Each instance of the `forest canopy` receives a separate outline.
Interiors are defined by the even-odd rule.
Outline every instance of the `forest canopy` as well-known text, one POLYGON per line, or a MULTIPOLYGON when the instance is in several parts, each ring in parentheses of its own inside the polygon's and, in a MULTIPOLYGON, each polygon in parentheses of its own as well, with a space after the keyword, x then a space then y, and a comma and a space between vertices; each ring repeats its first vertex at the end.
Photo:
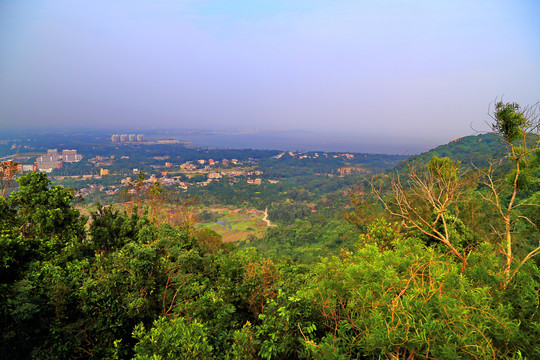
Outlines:
MULTIPOLYGON (((44 173, 31 173, 17 178, 19 189, 0 198, 0 349, 3 357, 13 359, 291 359, 533 359, 540 358, 539 260, 540 246, 540 146, 538 106, 526 107, 499 101, 494 103, 492 133, 505 153, 480 163, 464 164, 458 159, 436 154, 421 162, 422 156, 389 172, 377 174, 350 188, 346 205, 331 191, 313 203, 311 194, 298 186, 267 210, 279 225, 267 231, 265 237, 239 247, 223 241, 216 232, 196 226, 188 205, 177 207, 178 213, 159 212, 163 203, 157 196, 135 196, 124 204, 98 205, 85 217, 74 204, 75 196, 69 188, 52 184, 44 173)), ((161 193, 158 184, 150 190, 161 193)))

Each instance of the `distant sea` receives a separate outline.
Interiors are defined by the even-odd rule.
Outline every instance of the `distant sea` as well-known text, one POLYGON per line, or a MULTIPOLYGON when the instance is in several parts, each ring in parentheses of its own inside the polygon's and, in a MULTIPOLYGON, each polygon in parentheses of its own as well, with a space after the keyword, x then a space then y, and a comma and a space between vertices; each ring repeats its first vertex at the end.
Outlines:
POLYGON ((422 152, 433 148, 428 144, 423 144, 415 142, 407 142, 383 138, 354 136, 339 134, 326 134, 311 132, 250 132, 252 133, 227 131, 219 132, 201 132, 192 133, 182 133, 176 136, 181 141, 208 148, 250 149, 259 149, 289 151, 299 151, 303 152, 310 151, 345 152, 370 153, 399 154, 411 155, 422 152))

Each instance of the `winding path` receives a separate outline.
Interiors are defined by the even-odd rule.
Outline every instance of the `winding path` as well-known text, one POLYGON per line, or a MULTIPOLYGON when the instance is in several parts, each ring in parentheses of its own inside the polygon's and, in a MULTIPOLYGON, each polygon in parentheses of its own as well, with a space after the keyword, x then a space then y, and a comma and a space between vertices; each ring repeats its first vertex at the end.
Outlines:
POLYGON ((268 227, 277 227, 277 225, 271 223, 269 219, 268 221, 268 214, 267 207, 266 207, 264 212, 264 216, 262 220, 262 221, 266 222, 268 227))

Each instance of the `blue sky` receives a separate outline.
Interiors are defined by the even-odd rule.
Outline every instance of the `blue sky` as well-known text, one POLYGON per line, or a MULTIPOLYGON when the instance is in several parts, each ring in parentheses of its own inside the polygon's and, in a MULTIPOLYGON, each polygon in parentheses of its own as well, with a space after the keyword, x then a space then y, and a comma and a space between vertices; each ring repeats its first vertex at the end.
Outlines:
POLYGON ((486 129, 488 104, 497 97, 527 105, 540 100, 540 7, 536 1, 316 1, 218 1, 190 0, 124 1, 21 0, 0 2, 0 128, 27 127, 52 127, 221 128, 294 129, 398 141, 402 139, 432 146, 474 132, 471 128, 486 129))

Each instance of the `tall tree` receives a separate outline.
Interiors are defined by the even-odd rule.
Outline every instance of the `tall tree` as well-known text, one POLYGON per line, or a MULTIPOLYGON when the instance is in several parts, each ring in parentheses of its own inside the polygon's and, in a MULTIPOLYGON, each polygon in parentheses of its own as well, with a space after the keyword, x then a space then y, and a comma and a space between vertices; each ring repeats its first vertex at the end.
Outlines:
POLYGON ((538 156, 540 151, 540 104, 522 107, 518 104, 496 101, 493 111, 490 115, 494 121, 492 128, 493 132, 497 134, 506 147, 507 151, 506 157, 511 166, 511 170, 505 179, 495 177, 496 164, 492 164, 487 170, 483 171, 484 178, 483 183, 489 190, 483 197, 488 203, 492 204, 503 223, 503 230, 500 234, 503 246, 501 250, 506 259, 504 270, 506 277, 506 287, 523 264, 536 255, 540 253, 540 243, 531 251, 522 258, 516 266, 512 268, 515 257, 513 249, 516 245, 513 233, 517 223, 523 221, 533 226, 537 225, 528 217, 523 215, 519 210, 524 207, 540 207, 532 195, 521 199, 517 196, 538 180, 531 175, 534 167, 539 165, 534 160, 534 155, 538 156))
POLYGON ((402 181, 402 176, 398 173, 391 177, 391 191, 389 197, 385 197, 380 187, 376 186, 374 181, 371 182, 372 190, 388 211, 393 215, 401 219, 406 228, 415 229, 427 236, 445 245, 451 253, 463 262, 467 260, 452 230, 454 225, 459 224, 457 216, 452 207, 458 203, 466 192, 470 190, 471 178, 468 172, 461 170, 458 163, 448 158, 433 157, 427 165, 412 164, 409 169, 406 182, 402 181))
POLYGON ((0 162, 0 197, 5 197, 7 191, 13 187, 14 180, 16 176, 17 172, 17 163, 10 161, 0 162))

